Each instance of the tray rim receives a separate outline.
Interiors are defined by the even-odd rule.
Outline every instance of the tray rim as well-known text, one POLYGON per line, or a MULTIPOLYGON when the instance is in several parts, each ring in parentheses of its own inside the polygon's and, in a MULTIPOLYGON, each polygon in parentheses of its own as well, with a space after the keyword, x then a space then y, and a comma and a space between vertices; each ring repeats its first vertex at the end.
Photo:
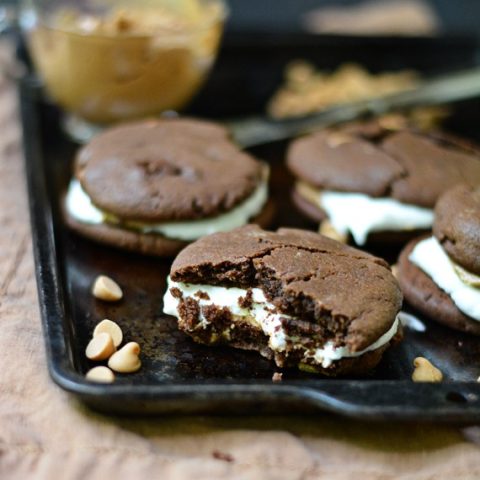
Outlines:
POLYGON ((75 370, 73 354, 67 339, 68 319, 67 295, 58 263, 53 207, 48 194, 38 116, 39 98, 36 84, 26 77, 19 82, 19 93, 24 155, 38 295, 49 374, 57 385, 95 409, 108 413, 151 414, 208 412, 211 405, 231 402, 231 408, 221 409, 223 413, 253 413, 247 407, 256 406, 258 413, 273 410, 288 413, 328 412, 359 419, 377 421, 425 421, 470 423, 480 420, 480 383, 472 382, 413 383, 407 380, 346 380, 338 379, 294 380, 275 383, 266 380, 191 382, 151 385, 135 385, 115 384, 107 386, 88 382, 75 370), (386 403, 384 394, 387 390, 394 393, 386 403), (305 410, 288 411, 291 406, 302 406, 305 410), (348 393, 352 394, 355 400, 344 398, 348 393), (33 106, 37 115, 31 115, 33 106))

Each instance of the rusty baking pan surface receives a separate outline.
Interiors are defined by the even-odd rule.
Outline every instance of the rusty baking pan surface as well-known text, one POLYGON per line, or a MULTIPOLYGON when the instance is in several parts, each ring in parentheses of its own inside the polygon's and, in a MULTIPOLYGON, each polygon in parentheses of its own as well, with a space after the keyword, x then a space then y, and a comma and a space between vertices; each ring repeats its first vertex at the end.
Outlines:
MULTIPOLYGON (((196 344, 176 328, 175 319, 162 314, 162 299, 170 262, 130 254, 95 244, 68 231, 59 213, 60 199, 68 181, 76 146, 65 138, 59 127, 59 113, 43 98, 36 82, 28 76, 20 85, 25 154, 37 280, 49 370, 57 384, 92 407, 110 413, 148 414, 171 413, 248 413, 277 412, 287 414, 327 411, 358 418, 376 420, 423 420, 471 422, 480 420, 480 383, 475 382, 480 373, 480 343, 478 339, 457 333, 420 317, 426 328, 424 332, 406 327, 405 342, 388 351, 378 368, 367 378, 328 379, 295 371, 284 370, 282 382, 272 383, 272 374, 277 370, 272 363, 255 353, 223 348, 210 348, 196 344), (92 365, 83 354, 96 323, 103 318, 111 318, 120 324, 127 339, 138 341, 142 347, 143 368, 136 374, 121 376, 111 386, 85 382, 84 374, 92 365), (117 305, 106 305, 95 300, 89 292, 93 279, 101 273, 113 276, 122 286, 126 297, 117 305), (425 356, 443 371, 446 380, 439 384, 420 384, 411 382, 412 362, 416 356, 425 356)), ((455 68, 472 66, 476 53, 475 47, 466 41, 406 39, 366 40, 369 54, 359 46, 359 39, 334 40, 299 36, 293 39, 252 38, 248 41, 231 39, 223 51, 209 84, 192 107, 192 114, 213 118, 259 112, 281 77, 281 69, 290 58, 305 57, 316 61, 319 66, 332 67, 346 60, 358 60, 373 70, 413 67, 428 72, 445 71, 449 61, 455 68), (239 90, 231 78, 242 82, 243 88, 239 90)), ((285 143, 256 147, 253 153, 269 162, 272 168, 272 194, 277 206, 276 225, 315 228, 297 214, 288 197, 291 180, 283 166, 285 143)), ((478 122, 479 103, 471 102, 458 106, 449 126, 470 137, 478 122)), ((399 252, 391 249, 375 252, 393 261, 399 252)))

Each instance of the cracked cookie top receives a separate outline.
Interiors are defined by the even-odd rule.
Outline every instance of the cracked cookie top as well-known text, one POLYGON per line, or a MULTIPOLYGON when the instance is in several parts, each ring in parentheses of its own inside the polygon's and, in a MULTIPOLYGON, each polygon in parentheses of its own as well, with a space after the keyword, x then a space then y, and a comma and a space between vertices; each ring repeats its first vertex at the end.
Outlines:
POLYGON ((438 197, 445 191, 459 183, 475 185, 480 183, 480 152, 466 142, 449 135, 437 132, 427 134, 409 130, 388 130, 373 122, 366 122, 318 132, 296 140, 290 146, 287 157, 288 167, 296 177, 320 189, 362 193, 375 197, 391 197, 401 202, 429 208, 433 208, 438 197))
POLYGON ((480 187, 475 188, 464 185, 459 185, 441 196, 435 208, 435 219, 433 227, 434 234, 450 257, 457 263, 470 272, 480 276, 480 187))
POLYGON ((95 137, 91 142, 80 150, 76 158, 75 175, 80 181, 83 188, 97 207, 122 219, 147 222, 196 219, 214 216, 231 209, 249 196, 262 180, 263 164, 242 151, 230 140, 227 130, 219 125, 203 121, 184 119, 162 119, 137 122, 111 128, 95 137))
POLYGON ((279 311, 320 326, 326 339, 333 339, 339 344, 347 344, 352 351, 359 351, 370 345, 391 328, 402 302, 402 296, 398 285, 387 263, 383 260, 315 233, 301 230, 283 228, 275 232, 267 232, 256 226, 250 225, 225 233, 219 233, 205 237, 185 248, 174 261, 171 270, 171 280, 186 283, 261 288, 268 300, 274 304, 279 311))

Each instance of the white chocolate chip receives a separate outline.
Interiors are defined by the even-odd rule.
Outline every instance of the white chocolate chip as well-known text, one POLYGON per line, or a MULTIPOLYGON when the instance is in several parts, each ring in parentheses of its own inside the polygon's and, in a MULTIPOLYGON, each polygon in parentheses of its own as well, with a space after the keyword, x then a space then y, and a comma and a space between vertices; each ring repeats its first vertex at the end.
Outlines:
POLYGON ((92 291, 93 295, 97 298, 105 301, 114 302, 119 300, 123 298, 123 293, 120 287, 115 281, 108 277, 104 275, 99 275, 96 279, 93 285, 92 291))
POLYGON ((112 370, 121 373, 131 373, 135 372, 141 368, 141 362, 139 358, 140 348, 139 344, 135 342, 129 342, 123 347, 111 356, 109 360, 108 365, 112 370))
POLYGON ((441 371, 433 365, 430 361, 423 357, 417 357, 413 362, 415 369, 412 375, 412 380, 415 382, 441 382, 443 379, 443 375, 441 371))
POLYGON ((115 381, 115 376, 113 372, 108 367, 104 366, 98 366, 89 370, 86 375, 87 380, 94 382, 103 383, 111 383, 115 381))
POLYGON ((348 240, 348 235, 338 232, 333 226, 329 220, 325 220, 321 222, 319 229, 319 233, 327 237, 342 243, 346 244, 348 240))
POLYGON ((100 333, 91 340, 87 346, 86 351, 86 356, 91 360, 97 361, 104 360, 110 357, 115 351, 115 346, 112 337, 107 333, 100 333))
POLYGON ((104 319, 96 326, 93 333, 93 337, 94 337, 101 333, 108 333, 112 337, 114 345, 118 348, 121 344, 123 339, 123 333, 120 327, 114 322, 108 319, 104 319))

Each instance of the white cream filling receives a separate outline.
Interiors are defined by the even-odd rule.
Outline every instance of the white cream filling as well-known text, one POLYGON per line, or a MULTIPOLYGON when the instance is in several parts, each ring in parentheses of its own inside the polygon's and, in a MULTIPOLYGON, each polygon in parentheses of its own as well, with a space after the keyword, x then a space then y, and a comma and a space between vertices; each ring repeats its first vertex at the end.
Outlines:
POLYGON ((402 325, 403 326, 417 332, 425 332, 426 328, 425 324, 419 319, 415 316, 406 312, 402 311, 398 313, 398 318, 402 325))
MULTIPOLYGON (((143 233, 157 233, 169 238, 187 241, 193 241, 203 236, 222 231, 228 231, 246 224, 262 210, 268 198, 268 172, 267 167, 264 177, 255 190, 248 198, 232 209, 214 217, 196 220, 165 222, 153 224, 142 223, 128 224, 127 226, 143 233)), ((77 179, 71 179, 66 199, 66 207, 70 215, 78 221, 89 224, 96 224, 107 223, 106 219, 110 216, 96 207, 77 179)))
POLYGON ((431 227, 433 222, 433 210, 403 203, 391 198, 377 198, 359 193, 348 193, 332 191, 318 191, 316 201, 317 205, 326 212, 333 227, 340 233, 346 235, 350 232, 357 245, 365 245, 369 232, 390 231, 405 231, 419 229, 427 229, 431 227))
POLYGON ((480 289, 471 286, 461 281, 456 273, 452 262, 436 238, 433 236, 419 242, 412 251, 409 256, 409 260, 427 274, 437 286, 447 293, 458 308, 460 310, 474 320, 480 321, 480 289))
POLYGON ((314 360, 318 363, 321 363, 324 368, 328 367, 332 363, 343 358, 360 356, 368 352, 376 350, 390 341, 396 333, 398 329, 399 320, 397 316, 391 328, 376 341, 365 349, 358 352, 351 352, 346 346, 336 347, 332 341, 327 342, 324 347, 316 350, 313 356, 314 360))
MULTIPOLYGON (((170 289, 176 288, 181 291, 184 299, 191 297, 197 301, 200 307, 213 305, 220 307, 227 307, 233 315, 240 317, 247 317, 252 318, 269 338, 269 346, 272 350, 281 352, 286 349, 288 341, 296 341, 287 335, 282 325, 281 318, 293 318, 285 314, 273 313, 276 309, 274 305, 267 300, 262 290, 258 288, 252 288, 252 305, 248 309, 240 307, 239 299, 247 295, 247 290, 233 287, 231 288, 216 286, 175 282, 168 278, 168 287, 164 297, 164 313, 179 318, 178 308, 180 300, 172 295, 170 289), (210 298, 206 299, 195 295, 198 292, 206 293, 210 298)), ((399 321, 397 317, 390 329, 375 342, 364 350, 357 352, 352 352, 345 346, 336 347, 333 341, 329 341, 321 348, 305 352, 305 358, 313 358, 316 363, 321 364, 323 368, 327 368, 335 361, 349 357, 358 357, 370 351, 376 350, 390 341, 397 331, 399 321)), ((200 328, 208 326, 208 321, 204 316, 200 308, 200 328)))
MULTIPOLYGON (((281 351, 285 350, 287 338, 281 324, 280 317, 289 317, 286 315, 272 314, 270 310, 275 310, 275 306, 267 301, 262 290, 258 288, 252 288, 252 305, 248 309, 240 307, 239 303, 239 299, 247 295, 247 290, 233 287, 229 288, 216 286, 183 283, 175 282, 168 278, 168 287, 164 297, 164 313, 178 317, 179 315, 177 310, 180 300, 172 296, 170 289, 177 288, 181 291, 184 299, 190 297, 194 299, 198 302, 200 307, 204 306, 213 305, 220 307, 227 307, 233 315, 240 317, 250 317, 255 320, 258 326, 261 327, 265 334, 269 336, 269 346, 274 350, 281 351), (205 300, 194 295, 198 292, 205 292, 210 298, 205 300)), ((200 314, 200 323, 204 328, 208 323, 202 312, 200 314)))

